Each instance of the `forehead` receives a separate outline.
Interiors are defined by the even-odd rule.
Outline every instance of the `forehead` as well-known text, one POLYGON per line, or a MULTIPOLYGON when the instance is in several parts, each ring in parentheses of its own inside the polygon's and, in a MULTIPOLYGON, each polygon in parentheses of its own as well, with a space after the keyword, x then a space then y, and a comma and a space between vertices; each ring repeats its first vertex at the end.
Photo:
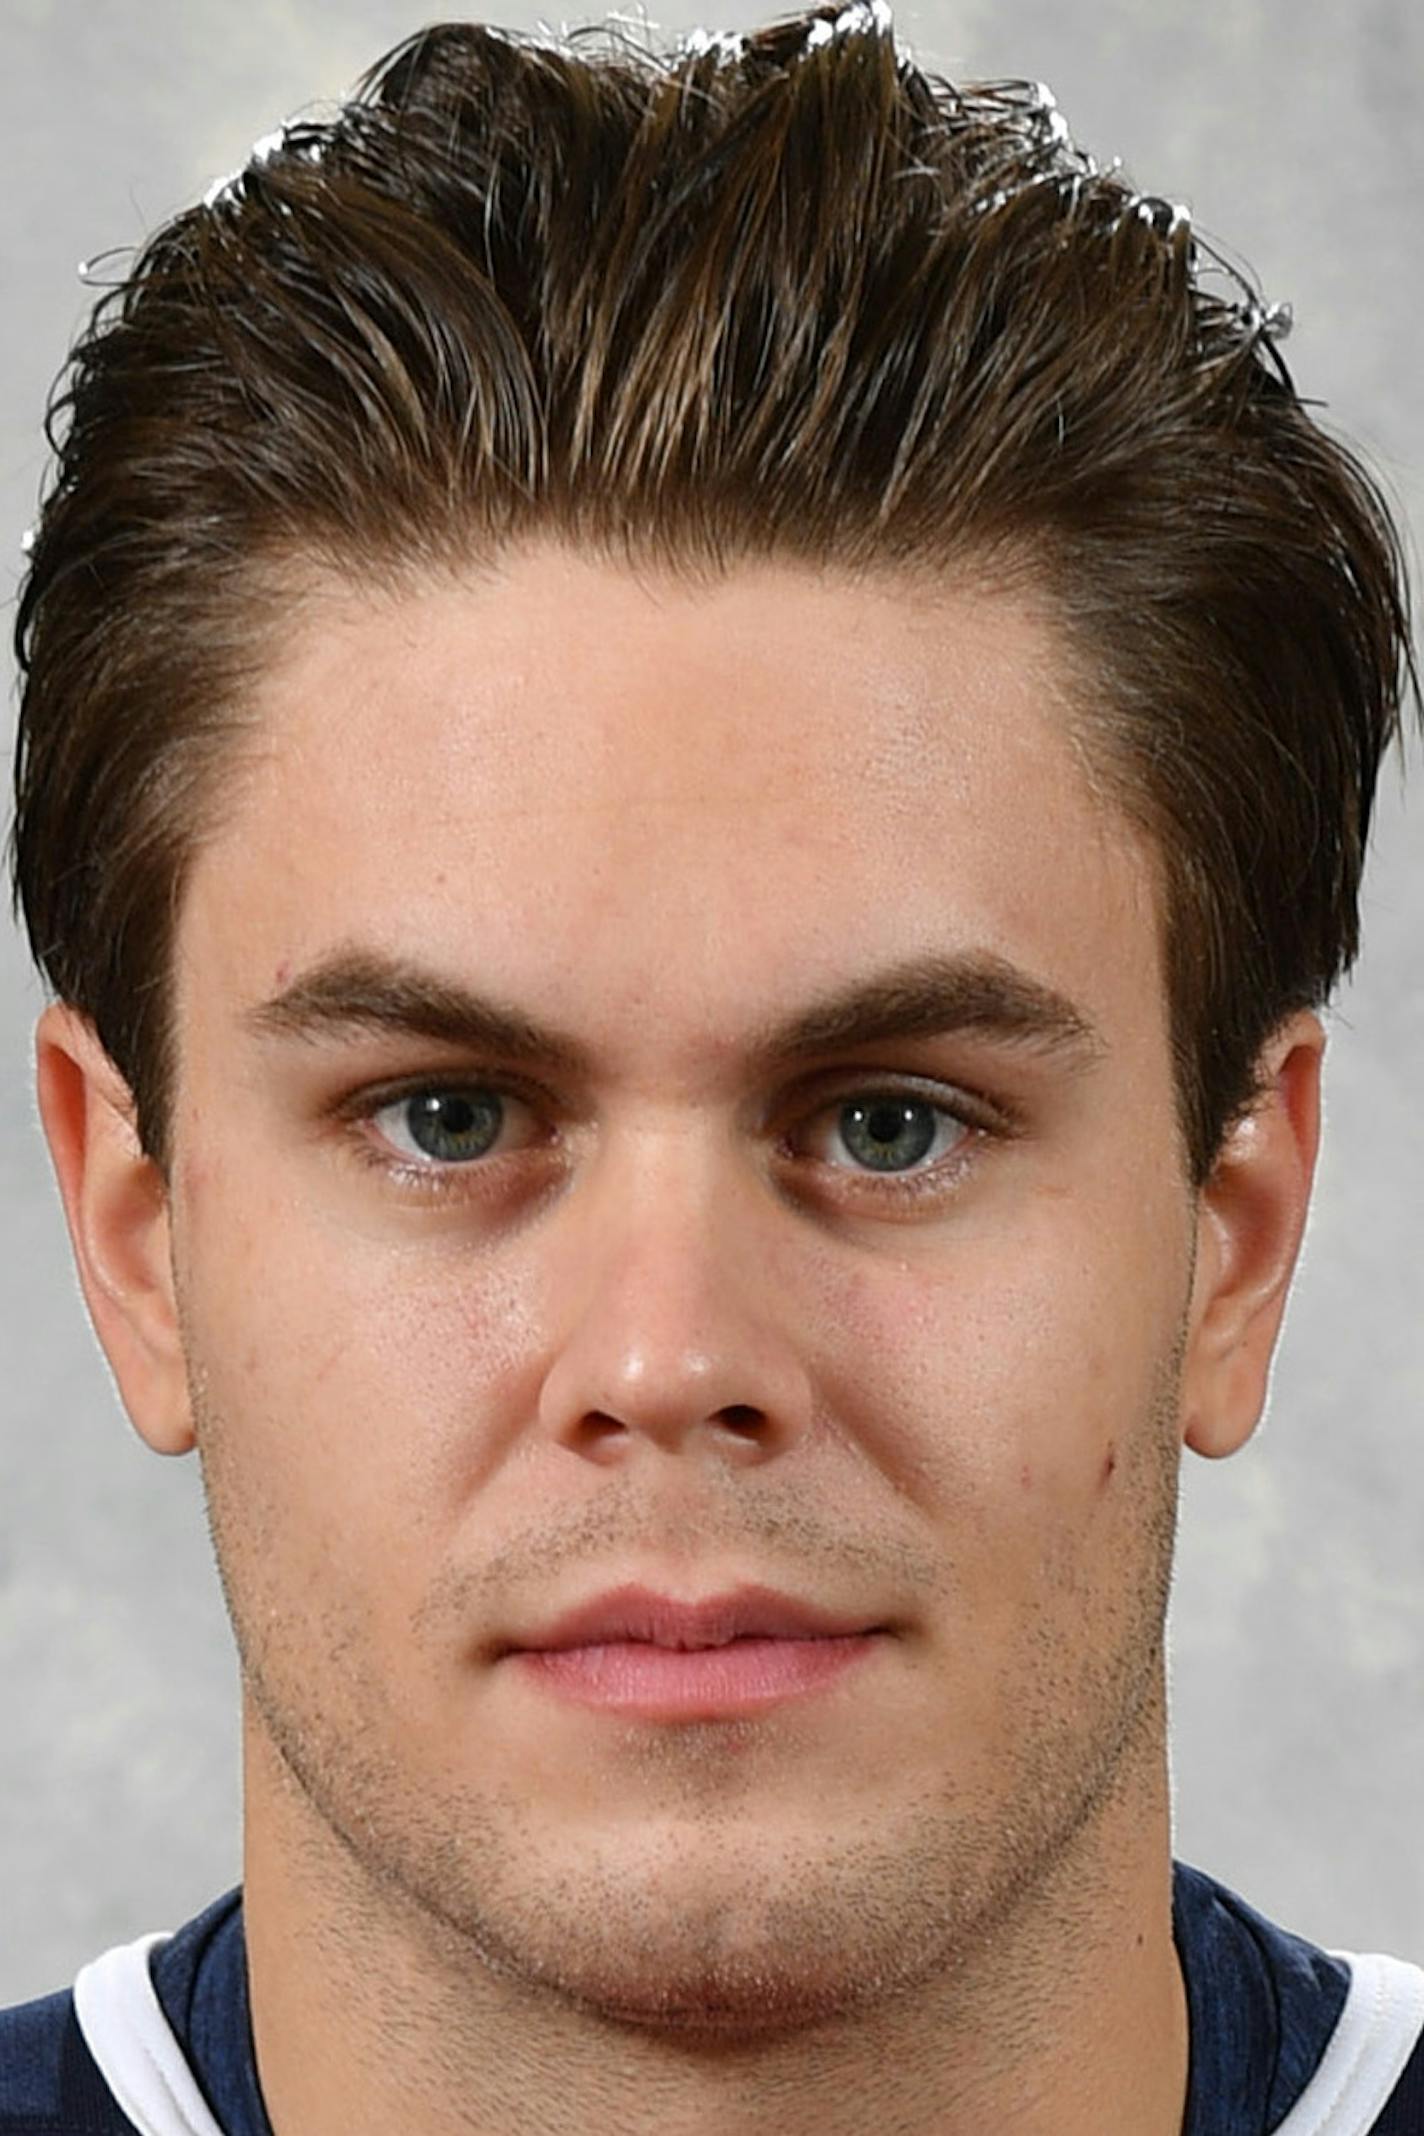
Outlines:
POLYGON ((254 698, 252 749, 218 833, 197 857, 179 937, 180 993, 193 974, 249 1000, 340 943, 408 957, 527 999, 531 988, 612 1035, 661 1003, 695 1043, 733 1042, 742 1009, 760 1025, 770 996, 789 1004, 867 963, 928 951, 986 951, 1088 995, 1103 992, 1105 930, 1139 987, 1159 991, 1156 909, 1149 861, 1131 827, 1093 792, 1074 742, 1068 653, 1025 596, 885 577, 871 582, 784 564, 752 564, 705 588, 543 548, 508 559, 495 571, 378 597, 332 586, 302 606, 254 698))

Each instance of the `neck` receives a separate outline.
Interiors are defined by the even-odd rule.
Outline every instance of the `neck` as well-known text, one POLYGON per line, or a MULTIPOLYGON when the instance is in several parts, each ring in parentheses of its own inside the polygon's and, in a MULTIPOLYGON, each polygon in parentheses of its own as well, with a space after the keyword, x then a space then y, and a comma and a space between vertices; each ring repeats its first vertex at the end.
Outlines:
POLYGON ((850 2136, 874 2125, 947 2136, 1100 2136, 1104 2128, 1131 2128, 1136 2136, 1181 2136, 1188 2062, 1187 2008, 1171 1927, 1170 1799, 1165 1750, 1165 1698, 1159 1696, 1141 1751, 1123 1767, 1112 1797, 986 1938, 926 1985, 791 2032, 748 2038, 663 2032, 576 2007, 498 1968, 395 1888, 380 1887, 313 1811, 250 1713, 246 1725, 245 1915, 254 2035, 260 2078, 275 2136, 373 2136, 397 2126, 412 2136, 554 2136, 601 2127, 643 2136, 750 2136, 774 2117, 779 2136, 850 2136))

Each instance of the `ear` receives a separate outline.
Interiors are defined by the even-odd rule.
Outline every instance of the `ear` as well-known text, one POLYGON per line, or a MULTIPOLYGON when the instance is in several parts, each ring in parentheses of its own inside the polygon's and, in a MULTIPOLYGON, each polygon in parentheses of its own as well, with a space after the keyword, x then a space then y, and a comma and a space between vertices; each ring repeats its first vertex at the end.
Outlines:
POLYGON ((134 1427, 155 1452, 184 1453, 194 1442, 170 1257, 168 1195, 160 1169, 139 1144, 131 1093, 86 1018, 59 1002, 46 1008, 36 1030, 37 1089, 41 1115, 60 1189, 78 1273, 91 1319, 134 1427))
POLYGON ((1258 1067, 1262 1096, 1229 1134, 1199 1195, 1195 1267, 1182 1386, 1182 1421, 1185 1443, 1203 1457, 1218 1458, 1237 1452, 1255 1430, 1265 1404, 1270 1367, 1305 1226, 1319 1142, 1321 1065, 1326 1036, 1316 1015, 1303 1011, 1281 1024, 1264 1050, 1258 1067))

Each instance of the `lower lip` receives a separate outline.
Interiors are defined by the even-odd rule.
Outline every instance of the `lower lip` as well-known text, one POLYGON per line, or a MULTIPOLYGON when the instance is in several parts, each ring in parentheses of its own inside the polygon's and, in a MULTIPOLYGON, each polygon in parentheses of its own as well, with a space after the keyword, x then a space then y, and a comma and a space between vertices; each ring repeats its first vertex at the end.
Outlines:
POLYGON ((875 1633, 846 1636, 808 1637, 744 1637, 711 1649, 669 1649, 645 1641, 617 1641, 556 1650, 526 1650, 511 1656, 529 1676, 544 1687, 575 1702, 635 1717, 678 1719, 731 1717, 820 1689, 836 1681, 872 1651, 881 1636, 875 1633))

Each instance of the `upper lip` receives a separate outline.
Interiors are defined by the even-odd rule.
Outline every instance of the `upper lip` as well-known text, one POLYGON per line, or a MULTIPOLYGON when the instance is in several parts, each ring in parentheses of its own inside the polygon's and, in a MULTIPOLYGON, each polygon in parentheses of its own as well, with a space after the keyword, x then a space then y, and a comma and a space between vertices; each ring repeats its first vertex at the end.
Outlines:
POLYGON ((748 1636, 799 1638, 846 1636, 883 1628, 864 1614, 833 1612, 764 1586, 748 1585, 696 1600, 678 1600, 637 1585, 624 1585, 603 1593, 569 1610, 543 1629, 507 1643, 504 1650, 545 1651, 621 1641, 638 1641, 676 1649, 706 1649, 748 1636))

